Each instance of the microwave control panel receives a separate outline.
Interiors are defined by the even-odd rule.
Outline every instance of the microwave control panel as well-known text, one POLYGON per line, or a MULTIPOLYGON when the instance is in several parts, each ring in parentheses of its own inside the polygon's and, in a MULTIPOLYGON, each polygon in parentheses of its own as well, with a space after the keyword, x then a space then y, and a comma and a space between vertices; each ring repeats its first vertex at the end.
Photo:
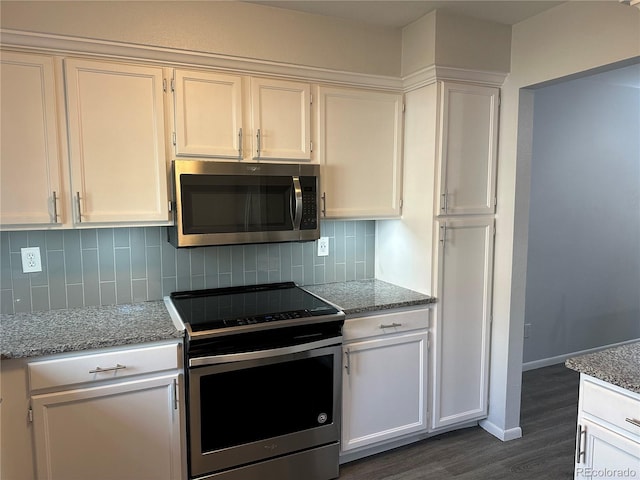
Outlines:
POLYGON ((303 203, 302 217, 300 225, 300 230, 313 230, 318 228, 318 204, 316 182, 316 177, 312 176, 299 177, 302 194, 302 205, 303 203))

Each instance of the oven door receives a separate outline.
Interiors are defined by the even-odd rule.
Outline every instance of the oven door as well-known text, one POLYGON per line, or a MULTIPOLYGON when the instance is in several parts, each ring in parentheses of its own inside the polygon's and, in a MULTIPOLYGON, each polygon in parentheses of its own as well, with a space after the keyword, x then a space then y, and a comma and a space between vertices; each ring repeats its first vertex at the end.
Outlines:
MULTIPOLYGON (((189 368, 189 409, 190 471, 192 477, 249 464, 270 458, 338 442, 340 433, 339 404, 341 384, 341 345, 320 346, 315 342, 311 344, 253 352, 225 355, 221 358, 209 357, 213 364, 189 368)), ((198 358, 198 364, 207 363, 206 359, 198 358)))

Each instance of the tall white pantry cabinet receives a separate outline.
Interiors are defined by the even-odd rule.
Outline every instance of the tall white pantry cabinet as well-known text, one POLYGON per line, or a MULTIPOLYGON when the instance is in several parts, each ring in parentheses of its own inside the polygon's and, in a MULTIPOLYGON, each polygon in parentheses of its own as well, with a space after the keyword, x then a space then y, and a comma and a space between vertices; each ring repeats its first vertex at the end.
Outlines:
POLYGON ((403 221, 377 222, 376 271, 377 278, 430 294, 437 299, 433 309, 432 340, 429 355, 429 431, 436 433, 485 418, 488 412, 489 355, 493 265, 496 162, 498 125, 499 88, 465 81, 442 81, 433 79, 406 92, 403 198, 403 221))
POLYGON ((439 106, 436 165, 435 203, 433 293, 437 299, 432 370, 434 388, 432 392, 431 426, 434 430, 452 425, 484 418, 488 412, 489 357, 494 239, 495 186, 496 170, 499 100, 499 88, 442 81, 438 86, 439 106))

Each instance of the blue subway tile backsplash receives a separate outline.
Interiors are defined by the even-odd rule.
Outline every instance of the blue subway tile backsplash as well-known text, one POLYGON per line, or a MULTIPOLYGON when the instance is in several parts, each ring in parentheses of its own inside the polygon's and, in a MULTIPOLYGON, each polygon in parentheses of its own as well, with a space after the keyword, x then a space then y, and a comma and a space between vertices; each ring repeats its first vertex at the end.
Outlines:
POLYGON ((0 313, 32 312, 76 307, 131 303, 157 300, 174 291, 285 281, 306 285, 374 278, 375 221, 322 221, 320 234, 329 238, 329 256, 317 257, 317 242, 242 245, 177 249, 166 241, 166 229, 162 227, 116 228, 14 232, 0 232, 0 313), (35 273, 22 273, 20 249, 27 246, 40 248, 43 271, 35 273))

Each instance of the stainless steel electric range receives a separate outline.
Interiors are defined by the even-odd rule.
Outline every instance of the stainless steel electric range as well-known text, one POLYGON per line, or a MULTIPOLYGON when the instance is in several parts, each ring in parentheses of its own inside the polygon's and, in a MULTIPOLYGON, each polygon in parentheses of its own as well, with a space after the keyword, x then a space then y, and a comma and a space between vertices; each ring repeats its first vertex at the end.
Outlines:
POLYGON ((186 327, 185 364, 187 383, 188 458, 190 479, 250 480, 330 480, 338 477, 340 425, 341 350, 344 313, 335 306, 290 282, 204 290, 175 292, 165 301, 186 327))

